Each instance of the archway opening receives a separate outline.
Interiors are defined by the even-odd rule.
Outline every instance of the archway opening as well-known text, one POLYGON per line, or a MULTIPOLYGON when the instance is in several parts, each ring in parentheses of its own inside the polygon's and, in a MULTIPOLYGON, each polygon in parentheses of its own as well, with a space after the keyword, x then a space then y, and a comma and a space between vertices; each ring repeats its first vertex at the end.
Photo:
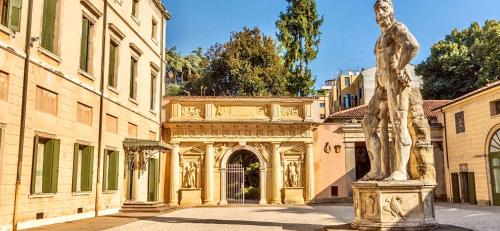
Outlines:
POLYGON ((258 158, 253 152, 243 149, 242 149, 235 152, 229 157, 228 162, 228 166, 241 166, 241 174, 243 174, 242 179, 237 177, 232 177, 228 176, 228 189, 236 187, 238 187, 237 184, 243 184, 242 190, 236 190, 235 194, 245 194, 243 195, 232 195, 240 198, 244 198, 242 203, 249 204, 259 204, 260 194, 260 163, 258 158))
POLYGON ((355 146, 355 161, 356 169, 355 167, 356 173, 356 180, 360 179, 361 178, 370 171, 370 161, 366 147, 365 143, 356 143, 355 146))

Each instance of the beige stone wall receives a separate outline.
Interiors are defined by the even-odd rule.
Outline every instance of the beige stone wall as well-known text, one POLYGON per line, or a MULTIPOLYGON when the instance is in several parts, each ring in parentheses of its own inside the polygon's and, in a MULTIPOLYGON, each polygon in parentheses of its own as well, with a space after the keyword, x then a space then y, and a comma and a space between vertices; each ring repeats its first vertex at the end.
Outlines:
MULTIPOLYGON (((31 50, 32 57, 29 74, 26 127, 23 158, 22 179, 20 190, 18 218, 19 222, 34 220, 37 212, 44 212, 44 218, 50 218, 77 214, 77 208, 83 207, 83 212, 94 211, 97 169, 97 157, 99 115, 101 46, 103 17, 98 14, 103 12, 104 2, 99 0, 87 0, 83 1, 60 1, 56 51, 52 54, 40 47, 40 41, 35 42, 31 50), (33 152, 33 138, 36 134, 61 139, 57 193, 49 195, 29 195, 33 152), (84 142, 94 146, 93 182, 92 193, 73 194, 71 190, 73 158, 73 146, 75 142, 84 142), (79 70, 79 63, 81 32, 81 19, 84 14, 95 20, 92 41, 91 72, 83 75, 79 70), (58 94, 57 116, 35 110, 35 92, 38 85, 58 94), (78 102, 92 107, 92 126, 76 123, 78 102), (95 12, 80 3, 87 2, 94 6, 95 12)), ((140 0, 140 24, 131 19, 127 6, 129 2, 124 0, 121 6, 115 1, 109 1, 108 22, 117 26, 125 35, 120 44, 119 80, 118 92, 112 92, 105 88, 104 115, 108 113, 118 117, 118 134, 103 132, 103 149, 115 149, 119 151, 119 182, 117 191, 100 194, 100 209, 119 208, 126 197, 126 181, 124 167, 124 152, 122 146, 123 139, 128 136, 128 122, 138 125, 138 139, 149 139, 151 130, 159 134, 160 121, 159 116, 160 72, 157 78, 157 96, 155 110, 150 111, 150 76, 152 66, 161 67, 160 55, 162 15, 151 0, 140 0), (139 61, 139 86, 137 102, 131 102, 128 97, 131 49, 130 42, 142 51, 139 61), (151 39, 151 21, 154 17, 158 23, 157 43, 151 39)), ((0 101, 0 127, 4 128, 4 142, 0 151, 0 226, 10 224, 12 220, 15 178, 19 138, 24 57, 24 46, 26 31, 28 1, 23 1, 21 31, 13 36, 8 31, 0 30, 0 71, 7 73, 9 77, 8 101, 0 101)), ((41 29, 43 1, 34 1, 32 37, 41 37, 41 29)), ((147 172, 138 183, 141 188, 147 187, 147 172)), ((106 54, 108 50, 110 29, 106 29, 106 54)), ((104 76, 107 79, 107 69, 104 76)))
POLYGON ((443 124, 446 120, 446 139, 445 152, 448 156, 445 160, 445 165, 450 167, 446 169, 446 181, 448 200, 451 200, 452 195, 451 188, 451 173, 455 173, 459 172, 459 165, 463 163, 467 163, 469 172, 474 172, 476 188, 476 197, 479 204, 487 204, 491 202, 490 176, 488 168, 488 148, 491 134, 500 128, 500 115, 492 116, 490 112, 490 102, 500 99, 500 87, 496 87, 485 91, 453 104, 445 107, 441 110, 445 113, 445 118, 441 115, 439 119, 443 124), (455 127, 455 113, 464 111, 465 125, 465 132, 457 134, 455 127))

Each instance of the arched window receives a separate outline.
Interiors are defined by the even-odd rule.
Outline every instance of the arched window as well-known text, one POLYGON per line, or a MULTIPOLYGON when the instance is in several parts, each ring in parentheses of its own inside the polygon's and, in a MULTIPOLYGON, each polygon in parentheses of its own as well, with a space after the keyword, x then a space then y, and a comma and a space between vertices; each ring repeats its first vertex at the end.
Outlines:
POLYGON ((496 132, 492 137, 489 148, 489 152, 491 153, 500 152, 500 129, 496 131, 496 132))

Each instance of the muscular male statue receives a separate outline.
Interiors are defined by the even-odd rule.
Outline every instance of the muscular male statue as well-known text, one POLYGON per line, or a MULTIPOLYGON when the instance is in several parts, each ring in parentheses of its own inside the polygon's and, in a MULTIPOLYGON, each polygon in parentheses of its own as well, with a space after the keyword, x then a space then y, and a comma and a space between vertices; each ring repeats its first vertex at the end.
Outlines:
POLYGON ((419 49, 419 45, 415 37, 411 34, 406 26, 395 19, 393 4, 391 0, 377 0, 375 4, 376 20, 382 32, 376 44, 375 52, 376 58, 376 87, 374 95, 369 103, 367 113, 362 121, 366 139, 367 149, 371 163, 371 170, 361 180, 377 180, 396 181, 414 179, 434 178, 434 165, 432 149, 430 142, 430 129, 422 109, 422 100, 418 86, 412 86, 410 75, 406 68, 407 64, 415 57, 419 49), (391 150, 389 146, 388 119, 391 121, 393 133, 393 145, 391 150), (408 163, 410 159, 410 154, 413 155, 415 170, 408 169, 408 163), (380 124, 380 136, 376 133, 380 124))

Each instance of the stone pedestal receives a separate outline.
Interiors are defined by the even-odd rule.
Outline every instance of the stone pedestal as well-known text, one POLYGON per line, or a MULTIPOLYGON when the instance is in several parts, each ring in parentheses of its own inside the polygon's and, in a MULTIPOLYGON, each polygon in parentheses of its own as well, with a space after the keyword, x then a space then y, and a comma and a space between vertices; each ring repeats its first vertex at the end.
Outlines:
POLYGON ((435 220, 433 191, 436 185, 435 183, 431 183, 420 181, 398 181, 390 182, 369 181, 365 182, 356 182, 352 184, 355 213, 355 218, 352 227, 357 229, 368 230, 421 230, 437 225, 435 220))
POLYGON ((304 188, 302 187, 285 187, 284 190, 285 199, 284 197, 284 203, 290 205, 303 205, 304 203, 304 188))
POLYGON ((195 206, 199 206, 202 204, 201 195, 201 188, 184 188, 180 189, 180 197, 181 195, 180 202, 180 206, 186 207, 195 206))

